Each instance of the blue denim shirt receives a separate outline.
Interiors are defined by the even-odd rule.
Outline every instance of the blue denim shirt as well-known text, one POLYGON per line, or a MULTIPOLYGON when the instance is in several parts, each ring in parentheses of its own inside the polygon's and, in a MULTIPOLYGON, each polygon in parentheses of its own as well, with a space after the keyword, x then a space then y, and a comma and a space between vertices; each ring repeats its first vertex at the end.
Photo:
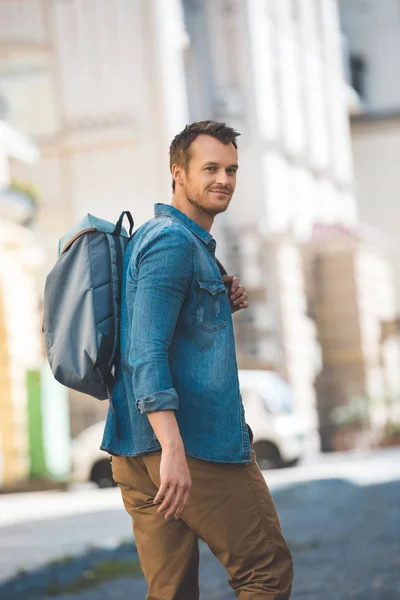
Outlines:
POLYGON ((216 242, 211 234, 171 205, 155 204, 155 217, 141 226, 127 246, 124 263, 121 311, 120 362, 112 397, 114 410, 109 410, 101 448, 115 454, 133 456, 162 449, 145 413, 174 409, 186 453, 191 456, 210 461, 236 463, 250 461, 250 443, 239 386, 233 326, 229 298, 215 259, 216 242), (119 440, 116 434, 115 416, 118 422, 119 440))

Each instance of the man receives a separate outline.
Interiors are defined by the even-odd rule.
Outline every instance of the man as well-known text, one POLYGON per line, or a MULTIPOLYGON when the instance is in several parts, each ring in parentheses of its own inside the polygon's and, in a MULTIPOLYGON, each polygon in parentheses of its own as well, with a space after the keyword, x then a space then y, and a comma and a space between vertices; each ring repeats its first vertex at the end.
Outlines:
POLYGON ((293 574, 291 555, 283 537, 274 505, 252 450, 240 393, 231 313, 248 307, 247 295, 238 278, 220 274, 215 255, 216 243, 210 232, 215 216, 228 209, 235 187, 238 167, 237 132, 222 123, 205 121, 191 124, 175 137, 170 147, 170 164, 173 181, 173 205, 155 204, 155 217, 140 227, 127 248, 124 267, 121 319, 121 362, 113 394, 113 410, 109 410, 102 448, 111 453, 114 478, 121 490, 125 508, 131 516, 140 562, 149 587, 147 600, 195 600, 199 598, 198 577, 198 538, 203 539, 227 569, 230 584, 240 600, 289 599, 293 574))

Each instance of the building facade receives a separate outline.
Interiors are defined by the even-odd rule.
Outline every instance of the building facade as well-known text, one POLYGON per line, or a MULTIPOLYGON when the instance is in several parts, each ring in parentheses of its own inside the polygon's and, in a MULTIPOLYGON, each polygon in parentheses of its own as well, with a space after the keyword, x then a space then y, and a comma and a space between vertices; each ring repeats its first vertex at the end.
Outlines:
POLYGON ((400 187, 400 175, 398 167, 398 157, 400 150, 400 83, 397 58, 400 52, 400 33, 398 25, 400 17, 400 6, 396 0, 382 0, 378 3, 371 0, 356 1, 348 0, 340 0, 339 4, 342 29, 346 37, 351 67, 352 83, 357 87, 362 105, 362 112, 351 119, 351 127, 355 170, 358 189, 360 220, 372 230, 379 243, 384 245, 394 267, 395 280, 397 296, 397 311, 400 307, 400 258, 398 234, 400 226, 400 213, 398 209, 398 199, 400 187))
POLYGON ((40 189, 44 202, 37 221, 37 228, 45 233, 47 261, 43 269, 43 276, 54 262, 58 237, 89 211, 111 220, 116 220, 123 209, 131 209, 138 225, 152 215, 152 206, 155 201, 169 201, 168 148, 170 137, 186 123, 187 117, 183 75, 182 52, 186 39, 179 17, 179 1, 111 0, 105 4, 89 0, 36 0, 26 2, 0 2, 0 45, 3 50, 0 59, 0 74, 2 103, 8 120, 34 137, 41 152, 41 163, 30 169, 15 165, 14 176, 31 181, 40 189))
POLYGON ((354 447, 365 448, 378 444, 384 435, 387 422, 391 418, 390 405, 398 396, 400 389, 400 346, 396 336, 390 336, 390 344, 385 346, 385 324, 391 324, 396 314, 392 267, 383 251, 353 232, 327 227, 320 235, 302 245, 306 276, 306 283, 310 312, 315 322, 322 355, 321 359, 322 367, 316 379, 316 388, 318 399, 318 418, 320 426, 321 446, 324 451, 350 449, 354 447))
POLYGON ((23 226, 23 222, 28 217, 31 210, 28 200, 21 194, 14 194, 10 186, 10 161, 31 161, 37 159, 37 151, 33 144, 19 132, 0 120, 0 391, 0 487, 11 485, 29 475, 30 459, 28 413, 28 403, 29 383, 27 379, 27 372, 39 367, 41 363, 39 300, 35 279, 42 260, 42 252, 33 233, 23 226))

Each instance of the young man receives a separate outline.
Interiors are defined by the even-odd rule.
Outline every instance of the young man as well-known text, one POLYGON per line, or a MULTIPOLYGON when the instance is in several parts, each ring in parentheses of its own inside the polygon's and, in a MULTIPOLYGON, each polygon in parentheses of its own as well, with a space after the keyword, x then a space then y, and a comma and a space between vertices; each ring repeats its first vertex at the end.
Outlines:
POLYGON ((230 583, 239 600, 287 600, 290 596, 293 573, 291 555, 283 536, 272 499, 252 450, 240 393, 231 313, 248 307, 247 295, 238 278, 220 274, 215 255, 216 243, 210 232, 215 216, 228 209, 235 187, 238 167, 237 132, 222 123, 206 121, 191 124, 175 137, 170 148, 170 163, 173 180, 173 205, 155 204, 155 217, 140 227, 126 250, 121 317, 121 363, 113 394, 114 410, 109 410, 102 448, 111 453, 114 478, 121 490, 125 508, 131 516, 140 562, 149 587, 147 600, 195 600, 199 599, 198 576, 198 538, 203 539, 227 569, 230 583))

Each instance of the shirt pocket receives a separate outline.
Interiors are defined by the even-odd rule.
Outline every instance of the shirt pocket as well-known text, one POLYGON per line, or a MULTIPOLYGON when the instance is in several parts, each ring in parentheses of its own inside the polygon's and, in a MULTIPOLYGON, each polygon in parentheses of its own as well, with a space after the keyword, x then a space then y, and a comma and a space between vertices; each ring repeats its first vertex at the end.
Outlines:
POLYGON ((227 325, 227 300, 225 284, 221 281, 210 279, 197 279, 193 311, 192 316, 192 322, 196 327, 205 331, 211 333, 227 325))

